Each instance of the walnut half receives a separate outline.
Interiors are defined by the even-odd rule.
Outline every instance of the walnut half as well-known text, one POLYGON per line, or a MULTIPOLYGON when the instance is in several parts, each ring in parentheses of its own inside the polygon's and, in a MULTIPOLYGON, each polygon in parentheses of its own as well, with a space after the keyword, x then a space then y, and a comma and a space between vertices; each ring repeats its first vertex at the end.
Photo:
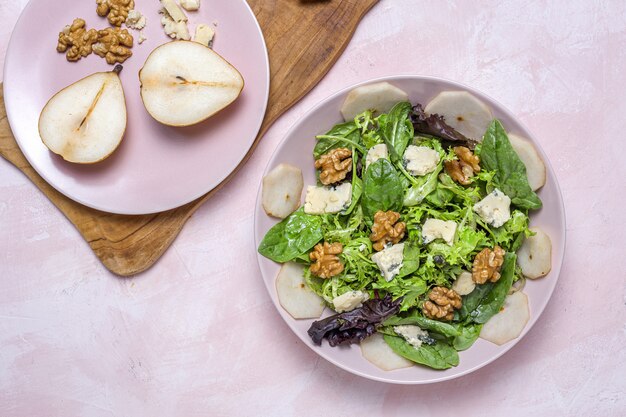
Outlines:
POLYGON ((111 25, 119 27, 125 22, 130 11, 135 8, 134 0, 96 0, 97 6, 96 13, 102 17, 106 17, 111 25))
POLYGON ((423 306, 423 311, 426 316, 433 319, 441 319, 451 321, 454 317, 454 309, 461 309, 462 303, 460 295, 453 290, 443 287, 434 287, 428 295, 429 301, 426 301, 423 306))
POLYGON ((346 178, 346 176, 352 169, 352 152, 346 148, 338 148, 332 150, 325 154, 315 161, 315 169, 321 169, 320 178, 320 182, 325 185, 329 185, 340 181, 346 178))
POLYGON ((98 40, 98 32, 94 29, 87 30, 85 20, 78 18, 73 20, 72 24, 65 27, 59 34, 57 47, 57 51, 61 53, 66 52, 66 59, 71 62, 77 61, 84 57, 88 56, 92 51, 92 45, 98 40))
POLYGON ((126 29, 114 28, 108 28, 98 31, 98 41, 93 46, 93 52, 99 56, 105 58, 107 63, 113 65, 117 63, 122 63, 132 55, 132 51, 130 49, 133 45, 134 38, 126 29))
POLYGON ((311 273, 321 278, 330 278, 339 274, 344 270, 344 266, 337 255, 342 254, 343 247, 341 243, 331 243, 323 242, 315 246, 313 252, 311 252, 309 256, 313 263, 310 268, 311 273))
POLYGON ((458 159, 444 162, 446 172, 457 182, 463 185, 468 185, 470 182, 470 178, 480 171, 479 159, 468 147, 458 146, 453 148, 454 151, 458 159))
POLYGON ((486 248, 477 254, 473 262, 472 275, 473 281, 478 284, 483 284, 488 281, 493 282, 497 282, 500 277, 500 270, 503 263, 505 251, 500 247, 496 245, 493 250, 486 248))
POLYGON ((382 251, 388 243, 397 244, 405 236, 406 225, 404 222, 398 222, 400 215, 399 213, 392 211, 382 212, 384 211, 377 211, 374 216, 374 223, 372 227, 372 232, 369 239, 374 242, 373 247, 376 251, 382 251))

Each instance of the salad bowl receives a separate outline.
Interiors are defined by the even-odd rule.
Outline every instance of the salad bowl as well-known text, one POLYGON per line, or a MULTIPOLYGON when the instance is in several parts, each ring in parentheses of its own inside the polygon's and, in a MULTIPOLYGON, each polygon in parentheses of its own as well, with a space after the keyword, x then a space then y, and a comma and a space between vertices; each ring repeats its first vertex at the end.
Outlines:
MULTIPOLYGON (((386 372, 378 368, 364 358, 358 345, 331 347, 326 341, 320 345, 315 344, 307 332, 314 320, 297 320, 281 307, 276 288, 275 281, 281 266, 258 253, 258 260, 262 278, 279 313, 291 329, 304 343, 326 360, 354 374, 374 380, 400 384, 425 384, 447 380, 465 375, 490 363, 515 346, 528 332, 539 319, 553 292, 560 272, 565 246, 565 217, 562 196, 552 167, 539 142, 512 113, 495 100, 476 90, 458 83, 438 78, 412 75, 397 75, 371 80, 345 88, 325 99, 304 115, 289 131, 270 159, 266 169, 265 175, 278 165, 283 163, 298 167, 302 170, 305 185, 314 185, 317 181, 312 156, 317 137, 343 121, 341 107, 348 94, 357 87, 386 81, 406 92, 412 104, 425 104, 442 91, 467 91, 482 101, 490 108, 494 118, 499 119, 508 132, 527 138, 532 142, 546 165, 546 183, 537 193, 543 204, 541 209, 533 211, 530 217, 530 227, 539 227, 550 236, 552 243, 552 265, 549 273, 544 277, 526 282, 524 291, 528 298, 530 319, 518 337, 500 346, 479 338, 469 349, 459 352, 460 360, 458 365, 444 370, 437 370, 418 365, 386 372)), ((257 249, 266 234, 279 220, 265 214, 262 204, 262 193, 260 189, 257 199, 254 228, 255 244, 257 249)), ((334 314, 328 307, 321 317, 334 314)))

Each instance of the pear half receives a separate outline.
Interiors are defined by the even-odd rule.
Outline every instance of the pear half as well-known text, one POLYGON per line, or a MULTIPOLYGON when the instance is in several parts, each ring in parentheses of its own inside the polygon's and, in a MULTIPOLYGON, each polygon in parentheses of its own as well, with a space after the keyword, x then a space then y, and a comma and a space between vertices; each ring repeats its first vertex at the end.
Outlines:
POLYGON ((207 46, 192 41, 173 41, 157 47, 149 56, 139 74, 142 100, 149 114, 160 123, 171 126, 188 126, 200 123, 226 107, 238 98, 244 86, 244 81, 240 73, 222 57, 207 46))
POLYGON ((39 132, 42 140, 49 150, 59 155, 68 162, 87 164, 99 162, 113 153, 119 145, 125 133, 127 122, 127 113, 124 93, 121 81, 118 75, 122 68, 119 64, 113 71, 92 74, 63 89, 53 96, 44 107, 39 118, 39 132))

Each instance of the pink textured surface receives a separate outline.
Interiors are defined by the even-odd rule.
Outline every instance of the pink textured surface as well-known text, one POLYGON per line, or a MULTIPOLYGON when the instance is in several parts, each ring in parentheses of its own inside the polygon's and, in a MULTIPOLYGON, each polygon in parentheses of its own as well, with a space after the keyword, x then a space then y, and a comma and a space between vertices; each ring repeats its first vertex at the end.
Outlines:
MULTIPOLYGON (((107 273, 71 225, 19 171, 0 159, 0 413, 4 416, 207 416, 419 415, 424 416, 494 415, 521 416, 621 416, 626 414, 626 283, 622 260, 626 247, 623 207, 626 202, 626 169, 622 154, 625 121, 626 5, 620 1, 529 1, 454 2, 394 0, 380 2, 363 21, 343 56, 325 79, 271 129, 246 167, 193 217, 169 251, 154 268, 134 279, 122 280, 107 273), (386 385, 356 377, 317 357, 292 334, 275 310, 261 280, 252 243, 254 202, 264 166, 291 124, 322 98, 348 84, 392 73, 414 73, 440 76, 466 83, 500 100, 534 133, 553 164, 564 195, 568 224, 565 261, 557 288, 540 321, 514 349, 476 373, 448 382, 420 387, 386 385)), ((0 48, 5 48, 9 32, 25 0, 1 0, 0 9, 2 23, 0 48)))

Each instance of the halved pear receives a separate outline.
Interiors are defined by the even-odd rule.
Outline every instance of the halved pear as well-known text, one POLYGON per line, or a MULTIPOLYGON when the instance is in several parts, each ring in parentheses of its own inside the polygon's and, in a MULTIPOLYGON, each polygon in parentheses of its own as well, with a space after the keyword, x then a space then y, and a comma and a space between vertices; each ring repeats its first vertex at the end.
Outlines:
POLYGON ((119 64, 113 71, 93 74, 63 89, 53 96, 44 107, 39 118, 39 131, 42 141, 50 150, 70 162, 84 164, 96 163, 110 156, 119 145, 125 133, 127 121, 127 115, 124 91, 118 74, 122 68, 119 64))
POLYGON ((193 41, 174 41, 159 46, 150 54, 139 74, 142 100, 149 114, 160 123, 171 126, 189 126, 202 122, 229 105, 238 98, 244 86, 243 76, 234 67, 218 54, 206 46, 193 41))
POLYGON ((426 113, 431 114, 435 113, 444 116, 446 123, 464 135, 480 142, 493 118, 491 111, 484 103, 473 95, 466 91, 443 91, 430 101, 424 109, 426 113))

